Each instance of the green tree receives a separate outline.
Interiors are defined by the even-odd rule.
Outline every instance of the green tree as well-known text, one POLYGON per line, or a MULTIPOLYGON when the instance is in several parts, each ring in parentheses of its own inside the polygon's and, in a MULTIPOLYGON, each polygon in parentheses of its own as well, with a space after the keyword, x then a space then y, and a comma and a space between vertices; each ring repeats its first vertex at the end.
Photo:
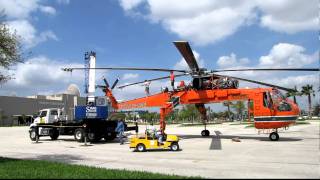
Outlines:
POLYGON ((223 105, 227 107, 228 111, 227 109, 228 115, 229 116, 227 116, 230 122, 231 118, 231 114, 230 105, 232 105, 232 102, 230 101, 225 101, 224 100, 223 105))
POLYGON ((168 123, 175 123, 179 122, 180 118, 179 120, 179 109, 174 109, 173 112, 168 115, 167 119, 168 123))
POLYGON ((179 117, 182 119, 187 119, 193 123, 194 119, 198 119, 200 118, 200 114, 196 107, 194 106, 196 105, 190 104, 185 106, 179 111, 179 117))
POLYGON ((235 110, 239 117, 241 117, 241 121, 243 116, 243 112, 244 112, 246 108, 244 102, 242 101, 237 101, 236 103, 232 104, 232 105, 231 107, 235 110))
MULTIPOLYGON (((0 21, 0 67, 1 67, 8 70, 10 67, 20 62, 23 62, 21 47, 20 40, 19 42, 19 38, 16 33, 16 32, 12 33, 7 26, 1 19, 0 21)), ((0 83, 4 83, 9 80, 13 78, 13 75, 9 75, 4 73, 5 72, 0 72, 0 83)), ((2 17, 0 14, 0 18, 3 19, 2 17)))
POLYGON ((314 106, 313 113, 311 113, 315 116, 319 116, 320 114, 320 104, 318 103, 314 106))
POLYGON ((150 123, 154 123, 159 120, 160 116, 160 114, 156 112, 147 112, 149 111, 146 112, 141 114, 140 117, 144 120, 150 123))
POLYGON ((116 120, 121 119, 125 120, 126 116, 125 113, 120 112, 122 113, 117 113, 113 114, 110 118, 112 120, 116 120))
POLYGON ((307 96, 308 98, 308 106, 309 104, 308 112, 308 116, 311 116, 311 112, 312 106, 311 106, 312 104, 311 99, 311 95, 315 96, 315 91, 313 90, 313 86, 308 84, 308 85, 302 87, 302 89, 301 94, 307 96))

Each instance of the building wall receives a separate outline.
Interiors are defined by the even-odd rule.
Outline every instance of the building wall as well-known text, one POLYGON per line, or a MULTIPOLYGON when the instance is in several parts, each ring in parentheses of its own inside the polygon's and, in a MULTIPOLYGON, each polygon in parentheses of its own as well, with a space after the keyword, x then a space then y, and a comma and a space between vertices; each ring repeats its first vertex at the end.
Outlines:
POLYGON ((77 104, 80 105, 85 104, 85 98, 81 97, 79 97, 72 95, 64 94, 61 96, 63 96, 62 100, 49 100, 45 98, 41 98, 33 99, 35 98, 16 97, 4 96, 0 96, 0 126, 8 126, 17 125, 18 123, 16 119, 17 118, 13 118, 14 115, 33 115, 40 111, 38 110, 49 108, 64 108, 66 112, 66 114, 70 115, 70 118, 73 118, 73 110, 75 101, 77 101, 77 104))

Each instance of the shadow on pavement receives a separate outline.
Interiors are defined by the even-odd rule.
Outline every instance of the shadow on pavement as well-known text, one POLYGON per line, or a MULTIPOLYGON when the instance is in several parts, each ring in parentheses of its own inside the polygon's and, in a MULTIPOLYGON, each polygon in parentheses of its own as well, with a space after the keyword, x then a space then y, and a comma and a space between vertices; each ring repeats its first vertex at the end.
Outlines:
MULTIPOLYGON (((220 139, 229 139, 231 140, 233 138, 245 139, 249 139, 263 141, 270 141, 269 137, 267 135, 263 137, 259 136, 255 136, 239 135, 219 135, 220 139)), ((215 135, 211 135, 207 137, 203 137, 200 135, 177 135, 182 139, 189 139, 198 138, 207 139, 211 139, 217 136, 215 135)), ((280 135, 279 141, 300 141, 304 139, 299 138, 281 137, 280 135)))
POLYGON ((59 162, 68 163, 72 163, 77 162, 85 159, 80 157, 82 156, 76 155, 78 156, 66 154, 49 154, 47 155, 38 155, 34 158, 30 159, 31 160, 43 160, 59 162))

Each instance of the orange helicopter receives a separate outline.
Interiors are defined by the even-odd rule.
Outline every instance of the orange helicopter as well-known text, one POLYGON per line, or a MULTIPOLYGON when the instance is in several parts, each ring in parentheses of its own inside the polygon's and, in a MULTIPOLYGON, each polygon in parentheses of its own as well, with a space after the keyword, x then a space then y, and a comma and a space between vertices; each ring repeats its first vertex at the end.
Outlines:
MULTIPOLYGON (((142 83, 172 78, 173 72, 180 72, 173 77, 192 76, 192 83, 186 86, 184 85, 170 91, 168 89, 159 93, 135 99, 122 102, 118 102, 111 92, 116 86, 118 80, 110 87, 106 79, 104 79, 105 85, 97 87, 101 87, 109 99, 112 107, 116 110, 124 110, 156 107, 160 107, 160 130, 164 133, 166 126, 165 119, 168 114, 172 112, 175 107, 179 105, 194 104, 200 113, 204 124, 204 129, 201 133, 202 136, 209 136, 210 132, 206 128, 207 118, 205 104, 210 103, 217 103, 226 101, 247 100, 252 105, 248 107, 248 113, 253 115, 255 128, 271 130, 268 138, 273 141, 279 140, 278 128, 285 128, 294 123, 300 114, 299 108, 297 104, 284 96, 279 90, 290 91, 296 91, 296 90, 275 85, 258 81, 236 77, 216 74, 217 72, 240 71, 319 71, 319 69, 313 68, 282 68, 272 69, 268 68, 262 69, 231 69, 213 70, 209 71, 203 68, 199 68, 194 55, 188 42, 184 41, 174 41, 175 45, 189 66, 190 70, 165 69, 151 68, 113 67, 93 68, 96 69, 120 70, 156 71, 170 72, 171 75, 119 86, 116 87, 122 89, 122 88, 142 83), (239 80, 258 84, 271 87, 269 88, 258 88, 242 89, 238 88, 239 80)), ((87 68, 64 68, 65 71, 69 71, 87 68)))

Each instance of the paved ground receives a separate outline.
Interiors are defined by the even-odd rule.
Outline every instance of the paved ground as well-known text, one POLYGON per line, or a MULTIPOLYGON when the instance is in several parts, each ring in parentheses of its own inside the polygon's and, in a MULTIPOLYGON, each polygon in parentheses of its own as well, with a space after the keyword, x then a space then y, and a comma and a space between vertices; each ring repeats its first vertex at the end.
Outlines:
MULTIPOLYGON (((42 159, 65 162, 73 164, 81 164, 99 167, 138 170, 190 176, 200 176, 212 178, 320 178, 319 145, 319 121, 313 121, 308 125, 301 125, 292 127, 287 131, 280 134, 280 141, 276 142, 272 142, 268 140, 268 135, 260 134, 253 128, 246 128, 242 125, 229 125, 225 124, 212 126, 208 127, 212 134, 219 134, 221 141, 215 135, 205 138, 200 137, 199 134, 203 127, 185 127, 167 126, 167 132, 180 135, 181 139, 180 144, 182 151, 177 152, 159 151, 155 151, 140 153, 131 151, 128 144, 120 145, 116 142, 92 144, 88 146, 73 141, 73 137, 67 136, 60 136, 58 141, 50 141, 49 138, 42 137, 40 143, 34 143, 29 140, 28 133, 28 127, 16 127, 0 128, 0 156, 15 158, 30 159, 42 159), (234 142, 230 139, 234 137, 239 137, 242 142, 234 142)), ((140 127, 141 131, 145 127, 140 127)))

